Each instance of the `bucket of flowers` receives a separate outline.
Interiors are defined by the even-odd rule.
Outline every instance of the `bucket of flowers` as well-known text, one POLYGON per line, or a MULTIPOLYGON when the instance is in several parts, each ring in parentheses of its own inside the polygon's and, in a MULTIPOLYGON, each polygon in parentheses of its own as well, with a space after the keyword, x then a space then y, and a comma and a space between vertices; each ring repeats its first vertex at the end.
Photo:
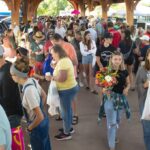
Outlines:
POLYGON ((113 71, 111 67, 109 65, 108 67, 104 67, 100 69, 101 70, 97 72, 96 75, 96 79, 95 81, 96 85, 103 88, 103 91, 107 91, 107 94, 110 93, 110 92, 117 83, 117 78, 116 80, 117 75, 117 71, 113 71))

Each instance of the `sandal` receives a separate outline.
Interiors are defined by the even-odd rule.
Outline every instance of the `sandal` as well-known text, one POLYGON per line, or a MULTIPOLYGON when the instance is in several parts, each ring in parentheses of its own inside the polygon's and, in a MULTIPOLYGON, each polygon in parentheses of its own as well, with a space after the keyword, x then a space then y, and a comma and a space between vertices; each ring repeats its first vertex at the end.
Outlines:
POLYGON ((58 121, 62 121, 62 118, 59 116, 54 120, 58 121))
POLYGON ((91 89, 87 86, 86 89, 87 90, 91 89))
POLYGON ((79 120, 78 116, 73 116, 72 125, 74 125, 78 124, 78 120, 79 120))
POLYGON ((97 95, 99 93, 97 91, 93 90, 90 92, 97 95))

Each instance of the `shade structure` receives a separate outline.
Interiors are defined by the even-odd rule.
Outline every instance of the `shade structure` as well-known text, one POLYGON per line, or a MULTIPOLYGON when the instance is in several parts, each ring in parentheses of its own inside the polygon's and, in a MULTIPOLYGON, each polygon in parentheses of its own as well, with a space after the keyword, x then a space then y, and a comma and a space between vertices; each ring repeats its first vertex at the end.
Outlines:
POLYGON ((80 11, 78 10, 73 10, 71 13, 71 14, 78 15, 80 14, 80 11))

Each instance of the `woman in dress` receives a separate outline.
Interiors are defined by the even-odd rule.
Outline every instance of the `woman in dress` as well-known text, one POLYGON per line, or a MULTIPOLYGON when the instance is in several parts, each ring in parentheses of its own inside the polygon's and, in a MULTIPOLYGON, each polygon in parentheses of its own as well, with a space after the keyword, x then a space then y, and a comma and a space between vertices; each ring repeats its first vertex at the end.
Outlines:
POLYGON ((135 42, 134 44, 134 40, 133 42, 131 38, 131 33, 129 29, 126 29, 124 32, 124 39, 120 42, 119 47, 120 52, 123 54, 124 61, 126 66, 127 71, 128 70, 130 82, 131 84, 131 90, 134 90, 133 83, 133 71, 132 73, 133 69, 134 59, 134 54, 133 52, 136 47, 135 42))

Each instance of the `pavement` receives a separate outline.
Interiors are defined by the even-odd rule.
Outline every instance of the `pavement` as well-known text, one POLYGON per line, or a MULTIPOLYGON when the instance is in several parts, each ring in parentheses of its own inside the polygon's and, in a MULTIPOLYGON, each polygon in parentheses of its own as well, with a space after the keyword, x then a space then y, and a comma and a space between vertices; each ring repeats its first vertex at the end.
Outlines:
MULTIPOLYGON (((52 148, 52 150, 109 150, 107 142, 106 122, 105 117, 102 121, 101 125, 99 125, 97 121, 100 102, 98 95, 95 95, 88 91, 83 88, 82 88, 79 93, 77 97, 77 104, 79 119, 79 124, 74 126, 75 132, 73 136, 72 140, 66 141, 58 141, 54 139, 54 136, 58 133, 58 129, 62 127, 62 121, 55 121, 55 117, 50 117, 50 133, 52 148)), ((117 150, 145 150, 145 148, 143 138, 142 125, 141 127, 139 112, 137 95, 136 92, 134 92, 130 91, 129 94, 128 98, 132 113, 132 116, 130 120, 126 120, 125 113, 123 114, 121 123, 118 132, 119 144, 117 144, 116 149, 117 150)), ((28 136, 25 136, 26 146, 26 150, 30 150, 28 140, 29 140, 28 136)))

